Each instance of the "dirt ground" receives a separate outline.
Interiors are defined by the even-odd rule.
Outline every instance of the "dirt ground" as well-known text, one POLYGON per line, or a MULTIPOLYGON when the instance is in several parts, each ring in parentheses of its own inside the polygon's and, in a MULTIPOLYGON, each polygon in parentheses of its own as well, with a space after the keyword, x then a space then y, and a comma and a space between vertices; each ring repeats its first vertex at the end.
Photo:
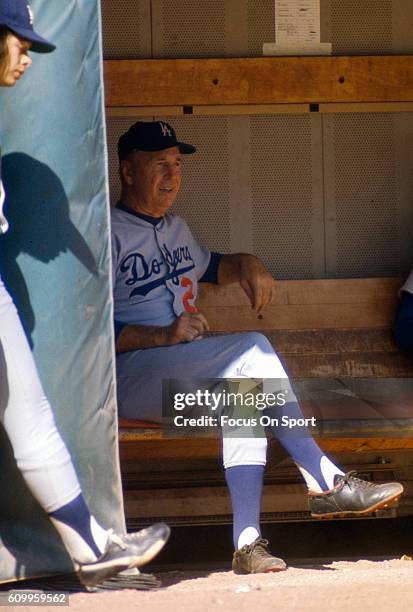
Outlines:
MULTIPOLYGON (((322 611, 327 610, 337 612, 405 610, 413 610, 413 561, 396 559, 385 561, 375 561, 361 560, 353 562, 343 561, 304 567, 290 567, 285 573, 237 576, 230 572, 199 572, 195 573, 176 571, 158 575, 164 584, 161 589, 149 592, 128 590, 100 593, 78 593, 70 595, 70 611, 96 612, 140 610, 138 612, 187 612, 234 611, 238 612, 273 609, 278 611, 322 611)), ((53 611, 57 608, 41 608, 53 611)))

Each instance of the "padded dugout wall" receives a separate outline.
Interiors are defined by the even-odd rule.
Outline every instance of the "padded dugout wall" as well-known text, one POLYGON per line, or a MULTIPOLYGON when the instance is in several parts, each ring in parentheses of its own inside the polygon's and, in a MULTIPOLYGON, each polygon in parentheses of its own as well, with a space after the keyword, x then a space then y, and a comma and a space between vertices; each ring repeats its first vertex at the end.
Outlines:
MULTIPOLYGON (((308 278, 398 275, 407 273, 413 261, 413 173, 411 169, 413 125, 413 113, 366 114, 221 117, 166 117, 184 137, 198 145, 199 153, 191 159, 185 159, 184 186, 174 209, 188 219, 197 237, 211 248, 222 250, 248 250, 262 257, 274 275, 280 278, 308 278)), ((152 58, 261 56, 263 43, 275 40, 274 0, 104 0, 104 50, 106 57, 152 58), (112 43, 124 27, 133 4, 139 17, 140 25, 125 56, 112 43)), ((334 55, 413 53, 413 3, 408 0, 321 0, 321 41, 332 42, 334 55)), ((116 143, 121 123, 124 129, 138 117, 108 118, 108 132, 112 143, 116 143)), ((118 198, 117 162, 111 150, 112 160, 110 169, 112 201, 118 198)))
MULTIPOLYGON (((14 296, 31 342, 42 382, 49 398, 59 427, 72 455, 87 502, 100 523, 119 532, 124 530, 123 502, 119 469, 115 389, 113 326, 108 219, 109 207, 101 64, 100 3, 96 0, 32 0, 36 29, 57 45, 56 52, 47 55, 33 54, 33 67, 13 89, 2 88, 0 95, 1 121, 2 175, 7 195, 7 213, 11 230, 1 238, 1 272, 14 296)), ((73 566, 47 516, 28 490, 16 466, 7 437, 0 425, 0 582, 61 572, 71 572, 73 566)), ((4 404, 5 378, 0 381, 4 404)))

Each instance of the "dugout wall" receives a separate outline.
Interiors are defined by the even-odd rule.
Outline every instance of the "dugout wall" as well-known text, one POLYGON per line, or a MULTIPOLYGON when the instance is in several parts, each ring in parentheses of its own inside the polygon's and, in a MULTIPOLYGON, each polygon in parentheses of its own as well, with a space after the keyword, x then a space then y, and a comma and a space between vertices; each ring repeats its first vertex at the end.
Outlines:
MULTIPOLYGON (((253 252, 264 260, 275 277, 281 279, 339 278, 405 275, 413 262, 413 175, 411 168, 413 133, 413 112, 404 112, 286 115, 250 116, 247 106, 243 116, 225 116, 225 109, 214 115, 199 117, 189 115, 158 117, 171 122, 181 136, 197 146, 198 154, 185 161, 183 186, 174 209, 188 220, 197 238, 213 250, 253 252)), ((104 52, 106 59, 246 57, 261 57, 263 43, 275 40, 274 0, 106 0, 102 3, 104 52)), ((408 0, 321 0, 321 41, 332 43, 333 55, 366 55, 409 54, 413 52, 413 4, 408 0)), ((137 117, 132 109, 110 108, 107 119, 111 198, 115 202, 119 192, 116 152, 116 139, 137 117)))
MULTIPOLYGON (((58 52, 38 61, 14 91, 1 92, 1 113, 8 121, 2 141, 11 220, 23 229, 22 243, 10 240, 7 248, 9 279, 26 320, 45 387, 56 408, 58 421, 74 454, 87 498, 99 519, 120 529, 123 519, 117 461, 112 342, 104 136, 99 55, 99 9, 102 4, 105 54, 106 58, 252 57, 261 55, 262 42, 274 40, 274 0, 112 0, 32 1, 39 30, 58 44, 58 52), (41 88, 34 84, 36 71, 48 85, 41 88), (40 237, 33 250, 32 236, 40 237)), ((412 265, 413 197, 412 153, 413 117, 411 113, 356 113, 331 115, 166 117, 179 131, 181 137, 197 145, 200 154, 186 162, 184 186, 175 210, 185 215, 199 240, 217 250, 249 250, 262 257, 277 278, 310 278, 395 275, 403 274, 412 265)), ((4 438, 1 445, 0 580, 68 570, 71 566, 47 521, 23 485, 4 438)), ((332 42, 334 54, 388 54, 413 52, 413 4, 407 0, 321 0, 322 40, 332 42)), ((139 115, 114 113, 112 108, 107 120, 112 201, 118 197, 116 139, 139 115)))
MULTIPOLYGON (((119 531, 125 528, 118 461, 112 326, 112 300, 110 286, 110 256, 108 222, 108 200, 101 53, 100 2, 96 0, 32 0, 36 29, 58 46, 55 53, 42 57, 33 53, 33 67, 13 90, 2 90, 0 94, 2 134, 3 178, 8 196, 7 211, 11 230, 2 243, 2 271, 18 305, 28 333, 46 392, 54 408, 58 424, 73 456, 87 502, 100 522, 119 531)), ((47 517, 28 491, 14 461, 8 441, 2 429, 0 449, 0 581, 71 571, 72 565, 47 517)))

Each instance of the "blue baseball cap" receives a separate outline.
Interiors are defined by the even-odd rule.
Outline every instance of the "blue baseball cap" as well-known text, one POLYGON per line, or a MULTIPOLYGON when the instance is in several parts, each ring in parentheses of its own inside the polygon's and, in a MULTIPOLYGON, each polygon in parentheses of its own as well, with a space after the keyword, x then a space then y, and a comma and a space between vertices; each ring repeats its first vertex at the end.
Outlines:
POLYGON ((178 141, 174 130, 171 125, 163 121, 145 122, 138 121, 130 127, 128 131, 119 138, 118 145, 118 153, 120 161, 124 159, 133 151, 139 151, 154 152, 177 146, 181 154, 191 154, 196 152, 196 148, 189 144, 178 141))
POLYGON ((46 40, 33 31, 33 12, 30 6, 26 0, 0 0, 0 26, 6 27, 19 37, 27 40, 32 43, 31 50, 35 52, 43 53, 47 53, 55 50, 56 46, 46 40))

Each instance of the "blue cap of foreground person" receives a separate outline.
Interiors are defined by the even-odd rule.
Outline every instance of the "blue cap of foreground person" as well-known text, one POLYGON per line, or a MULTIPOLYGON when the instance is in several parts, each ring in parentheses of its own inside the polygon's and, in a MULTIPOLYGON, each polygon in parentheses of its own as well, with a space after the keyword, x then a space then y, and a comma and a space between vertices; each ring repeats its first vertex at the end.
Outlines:
POLYGON ((31 7, 26 0, 0 0, 0 26, 5 26, 16 35, 31 42, 31 51, 42 53, 46 53, 54 51, 56 47, 51 43, 37 34, 33 28, 34 15, 31 7))

